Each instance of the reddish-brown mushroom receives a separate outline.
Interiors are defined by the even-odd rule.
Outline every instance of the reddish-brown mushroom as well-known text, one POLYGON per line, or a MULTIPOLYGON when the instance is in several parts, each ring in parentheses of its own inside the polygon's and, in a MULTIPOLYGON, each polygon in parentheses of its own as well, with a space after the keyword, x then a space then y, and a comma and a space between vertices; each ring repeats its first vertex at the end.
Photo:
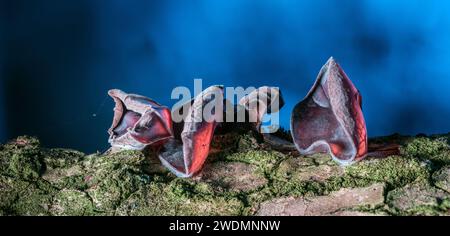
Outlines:
POLYGON ((179 177, 189 177, 198 172, 202 167, 209 153, 210 145, 217 124, 222 121, 223 109, 221 109, 223 102, 223 88, 219 86, 212 86, 205 90, 195 98, 189 109, 184 122, 184 126, 181 135, 181 143, 177 140, 173 139, 165 145, 159 156, 161 163, 179 177), (208 110, 204 108, 210 107, 214 109, 208 110))
POLYGON ((114 116, 112 124, 108 132, 110 135, 109 140, 110 146, 126 149, 137 150, 141 150, 150 145, 160 145, 173 136, 171 117, 171 113, 169 108, 165 107, 150 99, 139 95, 129 94, 117 89, 113 89, 107 93, 115 100, 114 116))
POLYGON ((239 101, 239 105, 244 107, 248 114, 248 122, 252 123, 257 131, 261 131, 261 126, 262 120, 264 115, 278 112, 284 105, 284 101, 281 94, 280 90, 276 87, 262 86, 245 96, 239 101))
POLYGON ((353 84, 342 69, 331 57, 321 70, 314 85, 306 97, 294 107, 291 118, 291 131, 294 143, 301 154, 307 155, 319 152, 329 152, 333 158, 341 164, 350 164, 365 157, 368 150, 368 144, 366 127, 362 111, 362 99, 360 94, 353 84))

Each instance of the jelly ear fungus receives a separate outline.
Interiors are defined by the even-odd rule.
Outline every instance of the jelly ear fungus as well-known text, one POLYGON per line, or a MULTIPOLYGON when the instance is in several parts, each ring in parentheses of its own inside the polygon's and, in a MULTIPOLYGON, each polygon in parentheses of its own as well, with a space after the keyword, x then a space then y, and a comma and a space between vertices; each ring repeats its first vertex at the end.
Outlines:
POLYGON ((188 111, 181 134, 181 141, 172 138, 163 148, 159 156, 161 163, 169 169, 173 173, 179 177, 190 177, 199 171, 202 167, 209 153, 210 145, 216 126, 223 118, 223 113, 222 109, 218 109, 223 102, 223 87, 219 86, 211 86, 198 95, 197 95, 188 111), (211 113, 204 113, 205 107, 215 107, 211 113), (208 114, 210 117, 204 117, 204 114, 208 114))
POLYGON ((116 147, 124 149, 135 150, 142 150, 148 146, 155 146, 160 145, 173 137, 173 135, 170 109, 146 97, 134 94, 129 94, 117 89, 111 89, 108 93, 115 101, 114 115, 112 124, 108 132, 110 136, 108 140, 112 147, 116 147))
POLYGON ((304 99, 294 107, 291 117, 291 133, 295 145, 301 154, 306 155, 321 152, 327 152, 340 164, 347 165, 362 159, 366 156, 368 149, 368 143, 366 126, 362 110, 362 99, 359 92, 336 61, 331 57, 322 68, 312 88, 304 99))

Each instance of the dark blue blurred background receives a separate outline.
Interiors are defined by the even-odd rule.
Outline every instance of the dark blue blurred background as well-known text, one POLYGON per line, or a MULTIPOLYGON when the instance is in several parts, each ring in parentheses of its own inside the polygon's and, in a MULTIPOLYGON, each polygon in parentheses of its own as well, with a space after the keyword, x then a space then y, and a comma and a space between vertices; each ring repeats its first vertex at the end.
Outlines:
POLYGON ((193 86, 193 78, 204 78, 204 85, 221 84, 228 86, 257 86, 266 85, 279 86, 284 93, 286 105, 281 114, 282 125, 288 129, 290 113, 294 105, 306 95, 322 65, 332 55, 338 60, 363 95, 364 110, 370 137, 398 132, 405 134, 450 132, 450 1, 400 0, 305 0, 291 1, 283 0, 137 1, 113 0, 95 1, 89 0, 67 1, 1 1, 0 53, 0 143, 23 134, 38 136, 46 146, 72 147, 89 152, 97 150, 103 151, 107 146, 107 129, 111 123, 113 103, 106 95, 107 89, 116 88, 145 95, 171 107, 176 101, 169 98, 174 86, 193 86))

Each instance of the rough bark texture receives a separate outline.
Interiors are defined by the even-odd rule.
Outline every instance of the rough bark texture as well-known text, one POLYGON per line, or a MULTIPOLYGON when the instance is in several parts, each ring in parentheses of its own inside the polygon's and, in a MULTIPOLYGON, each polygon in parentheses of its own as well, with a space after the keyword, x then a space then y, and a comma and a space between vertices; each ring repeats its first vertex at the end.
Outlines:
POLYGON ((402 155, 379 159, 370 157, 349 167, 340 167, 327 155, 301 156, 294 151, 279 152, 274 150, 258 136, 252 133, 242 134, 227 134, 214 137, 210 155, 202 172, 191 180, 177 178, 160 166, 158 158, 152 152, 126 151, 110 154, 95 154, 87 155, 77 151, 64 149, 50 149, 41 147, 37 138, 22 137, 0 146, 0 215, 362 215, 450 215, 450 134, 427 137, 407 137, 396 135, 369 140, 373 143, 400 143, 402 155))

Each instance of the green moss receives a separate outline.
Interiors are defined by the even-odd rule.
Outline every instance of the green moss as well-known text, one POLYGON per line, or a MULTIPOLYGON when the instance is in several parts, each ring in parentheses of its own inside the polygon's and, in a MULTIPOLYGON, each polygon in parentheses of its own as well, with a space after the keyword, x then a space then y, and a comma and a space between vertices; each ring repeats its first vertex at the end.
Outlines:
POLYGON ((206 185, 197 185, 189 181, 177 179, 169 183, 164 182, 160 182, 156 179, 144 188, 132 194, 115 212, 119 215, 239 215, 244 207, 242 202, 238 198, 227 196, 218 196, 213 194, 212 190, 206 185))
POLYGON ((48 169, 49 168, 63 168, 70 167, 75 164, 79 162, 85 155, 84 153, 74 150, 66 149, 54 148, 56 149, 51 149, 47 150, 43 153, 44 157, 44 161, 48 169))
POLYGON ((250 150, 252 151, 247 151, 235 153, 226 157, 224 161, 234 161, 252 164, 258 167, 258 171, 259 170, 266 175, 270 175, 272 171, 277 164, 287 157, 283 154, 277 151, 255 150, 250 150))
POLYGON ((6 215, 12 214, 14 213, 12 208, 15 203, 19 198, 21 192, 26 189, 29 184, 27 182, 14 179, 14 178, 3 176, 0 175, 0 209, 3 213, 1 214, 6 215))
POLYGON ((450 193, 450 166, 446 166, 442 168, 434 173, 433 172, 432 178, 435 186, 449 193, 450 193))
POLYGON ((0 210, 3 215, 49 215, 48 210, 51 203, 52 196, 56 193, 56 190, 49 184, 43 181, 29 182, 10 177, 0 176, 0 210))
POLYGON ((84 190, 88 187, 85 175, 83 169, 78 165, 74 165, 74 166, 63 168, 48 169, 42 176, 42 178, 51 183, 55 188, 62 189, 68 189, 66 188, 73 189, 84 190))
POLYGON ((25 137, 20 137, 4 146, 4 149, 0 153, 0 173, 22 179, 29 180, 37 179, 44 170, 42 160, 41 151, 39 147, 39 143, 36 139, 27 137, 23 136, 25 137))
POLYGON ((365 160, 341 170, 337 165, 329 161, 321 162, 325 159, 315 163, 311 160, 306 159, 293 164, 294 160, 287 160, 285 166, 283 162, 273 177, 273 191, 276 196, 285 195, 324 195, 342 188, 364 187, 376 183, 383 182, 387 184, 387 189, 391 189, 403 186, 409 183, 420 180, 426 181, 430 175, 428 167, 417 159, 405 157, 394 156, 389 158, 379 159, 365 160))
POLYGON ((238 136, 237 147, 240 152, 245 151, 258 149, 260 147, 259 144, 262 141, 260 136, 259 138, 258 135, 253 132, 249 132, 249 133, 238 136))
POLYGON ((413 183, 389 192, 387 196, 387 200, 390 212, 395 215, 446 215, 450 209, 450 196, 441 190, 435 188, 426 183, 413 183))
POLYGON ((287 158, 281 162, 275 172, 270 176, 272 180, 272 190, 275 196, 288 195, 296 196, 301 195, 311 192, 318 194, 318 192, 322 187, 326 180, 338 174, 339 167, 331 161, 331 158, 326 155, 313 155, 315 156, 307 157, 287 158), (328 176, 324 176, 324 173, 320 173, 322 168, 333 168, 331 169, 328 176), (320 166, 316 161, 320 162, 324 161, 328 164, 320 166), (316 181, 322 183, 315 184, 316 181))
POLYGON ((40 147, 40 142, 38 138, 36 137, 24 135, 23 136, 19 136, 14 140, 13 140, 5 145, 5 148, 14 149, 30 148, 36 148, 40 147))
POLYGON ((259 206, 261 202, 267 201, 275 197, 274 191, 272 186, 269 185, 259 190, 248 194, 242 197, 245 203, 245 207, 242 213, 242 215, 254 215, 258 209, 259 206))
POLYGON ((56 216, 67 215, 76 216, 93 215, 95 214, 93 204, 88 195, 84 192, 76 190, 69 190, 65 189, 58 192, 54 198, 51 207, 50 211, 52 215, 58 215, 56 216))
POLYGON ((84 157, 81 163, 85 170, 89 171, 92 170, 103 170, 108 171, 113 170, 125 165, 130 167, 134 167, 140 169, 146 160, 146 159, 142 152, 136 151, 123 151, 107 155, 103 155, 95 154, 84 157))
POLYGON ((136 191, 149 181, 149 176, 143 173, 142 168, 146 159, 144 155, 140 152, 132 151, 126 151, 108 155, 93 155, 87 156, 82 160, 81 165, 83 169, 83 176, 76 176, 76 178, 64 180, 67 187, 72 185, 77 186, 82 186, 81 190, 84 190, 92 200, 94 207, 98 212, 106 214, 112 214, 122 201, 128 198, 132 193, 136 191))
POLYGON ((276 171, 276 172, 272 178, 281 179, 288 179, 296 181, 303 181, 310 180, 323 181, 331 176, 338 175, 342 172, 342 168, 331 159, 328 155, 322 154, 318 154, 307 157, 303 157, 287 158, 280 163, 276 171))
POLYGON ((346 173, 350 178, 363 179, 372 182, 385 182, 388 189, 397 188, 416 181, 428 181, 430 174, 430 167, 425 163, 417 159, 403 156, 392 156, 387 158, 362 161, 346 168, 346 173))
POLYGON ((9 169, 11 175, 24 179, 37 179, 42 171, 42 164, 38 153, 21 153, 19 154, 13 154, 10 160, 9 169))
POLYGON ((450 165, 450 150, 443 150, 443 151, 435 155, 428 158, 431 161, 438 167, 440 167, 446 165, 450 165))
POLYGON ((177 178, 169 182, 171 183, 166 183, 170 189, 171 190, 167 193, 173 196, 175 198, 180 197, 184 197, 188 198, 193 196, 197 194, 210 195, 214 194, 214 192, 213 188, 209 185, 205 183, 197 183, 190 179, 183 179, 177 178))
POLYGON ((401 153, 406 156, 414 157, 433 161, 436 164, 441 165, 446 164, 450 164, 450 148, 448 143, 447 138, 441 137, 437 138, 421 137, 417 137, 419 138, 414 138, 407 142, 406 145, 401 148, 401 153))
POLYGON ((83 169, 86 181, 89 186, 97 185, 106 179, 114 173, 116 173, 129 170, 138 173, 142 172, 146 159, 144 155, 140 152, 134 151, 125 151, 109 155, 97 155, 97 154, 86 156, 80 164, 83 169))
POLYGON ((437 188, 431 187, 431 182, 442 189, 447 189, 447 171, 435 171, 449 161, 448 139, 439 136, 433 137, 407 138, 400 135, 375 139, 377 143, 389 143, 392 138, 397 143, 403 144, 402 155, 379 159, 367 159, 344 168, 338 165, 327 155, 320 154, 306 157, 271 150, 263 144, 258 135, 249 132, 242 134, 223 134, 214 138, 208 165, 223 167, 209 176, 212 181, 208 181, 206 169, 202 176, 186 179, 176 178, 163 169, 154 153, 150 154, 134 151, 124 151, 116 153, 87 155, 74 150, 41 148, 37 139, 23 136, 5 145, 0 145, 0 215, 252 215, 257 211, 260 203, 281 196, 321 196, 345 188, 366 187, 378 182, 386 185, 387 204, 376 208, 357 208, 357 212, 386 213, 394 215, 439 215, 446 214, 450 208, 450 194, 437 188), (249 175, 256 175, 264 180, 263 184, 245 191, 239 191, 240 184, 244 184, 249 175), (421 183, 428 187, 415 190, 409 186, 414 183, 421 183), (251 172, 235 167, 242 165, 251 166, 251 172), (235 178, 225 176, 231 172, 235 178))
POLYGON ((143 188, 143 184, 147 181, 147 177, 142 175, 136 174, 131 171, 127 169, 116 171, 110 175, 104 178, 102 181, 86 190, 89 196, 91 197, 95 207, 99 211, 107 213, 111 213, 108 211, 113 211, 119 206, 122 201, 126 199, 134 192, 141 188, 143 188))
POLYGON ((29 216, 45 216, 50 215, 48 211, 51 199, 45 192, 33 192, 28 195, 25 195, 18 199, 16 204, 10 207, 10 211, 12 215, 29 216))

